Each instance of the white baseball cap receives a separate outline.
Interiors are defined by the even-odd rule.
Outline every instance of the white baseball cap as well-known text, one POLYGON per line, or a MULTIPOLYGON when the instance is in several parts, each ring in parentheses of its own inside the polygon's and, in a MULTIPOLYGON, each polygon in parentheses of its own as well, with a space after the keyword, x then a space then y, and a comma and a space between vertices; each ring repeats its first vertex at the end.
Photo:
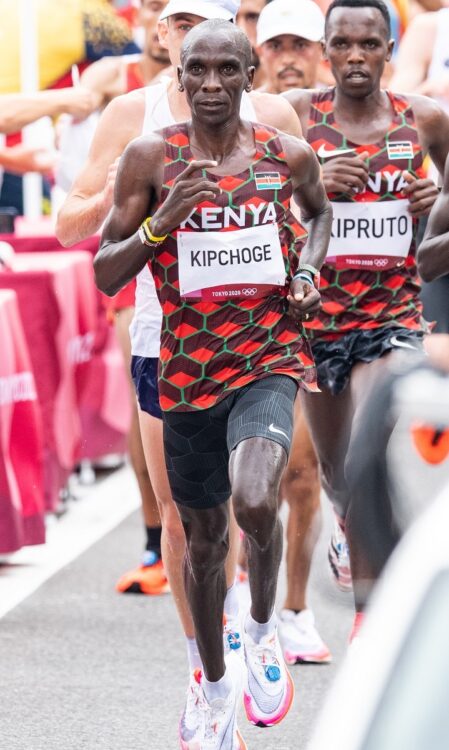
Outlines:
POLYGON ((324 35, 324 15, 316 3, 312 0, 274 0, 264 7, 260 14, 257 26, 257 44, 260 45, 269 40, 282 35, 293 35, 313 41, 319 41, 324 35))
POLYGON ((169 0, 167 5, 160 15, 159 20, 163 20, 172 15, 186 13, 196 15, 207 20, 213 19, 234 20, 240 5, 240 0, 169 0))

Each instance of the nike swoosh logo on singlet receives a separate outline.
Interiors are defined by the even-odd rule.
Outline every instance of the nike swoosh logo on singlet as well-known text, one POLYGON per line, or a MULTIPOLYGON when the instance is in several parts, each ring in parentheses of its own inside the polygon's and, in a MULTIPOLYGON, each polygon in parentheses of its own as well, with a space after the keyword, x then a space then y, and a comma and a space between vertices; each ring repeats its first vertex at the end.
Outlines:
POLYGON ((352 148, 348 149, 334 149, 328 150, 323 143, 317 151, 317 156, 321 158, 328 158, 336 156, 339 156, 350 153, 355 154, 355 149, 352 148))
POLYGON ((288 440, 289 439, 287 434, 282 430, 279 429, 275 427, 273 423, 271 423, 268 428, 269 431, 273 433, 277 433, 282 435, 283 436, 288 440))

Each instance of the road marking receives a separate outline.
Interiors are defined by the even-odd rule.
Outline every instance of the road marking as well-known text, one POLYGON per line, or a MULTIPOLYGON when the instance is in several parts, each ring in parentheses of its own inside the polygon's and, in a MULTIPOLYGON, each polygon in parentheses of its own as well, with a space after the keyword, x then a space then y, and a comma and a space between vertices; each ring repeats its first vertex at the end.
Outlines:
POLYGON ((140 497, 132 470, 127 466, 112 473, 108 478, 94 486, 82 499, 71 502, 69 509, 65 515, 51 525, 47 532, 47 542, 43 545, 23 548, 5 559, 1 558, 0 571, 0 619, 34 592, 46 581, 66 565, 78 557, 96 542, 112 530, 140 506, 140 497))

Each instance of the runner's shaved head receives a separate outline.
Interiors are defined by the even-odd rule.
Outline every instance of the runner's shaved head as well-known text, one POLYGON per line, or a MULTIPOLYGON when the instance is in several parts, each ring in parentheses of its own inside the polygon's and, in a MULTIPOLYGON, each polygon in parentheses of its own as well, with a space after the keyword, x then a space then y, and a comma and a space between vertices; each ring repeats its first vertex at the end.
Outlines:
POLYGON ((208 40, 213 39, 214 47, 217 47, 221 40, 230 41, 234 44, 238 55, 242 57, 244 63, 244 67, 250 67, 252 59, 251 45, 246 35, 240 29, 230 22, 222 19, 210 19, 199 24, 189 31, 184 41, 181 51, 181 63, 184 64, 185 60, 190 53, 194 45, 199 41, 208 40))

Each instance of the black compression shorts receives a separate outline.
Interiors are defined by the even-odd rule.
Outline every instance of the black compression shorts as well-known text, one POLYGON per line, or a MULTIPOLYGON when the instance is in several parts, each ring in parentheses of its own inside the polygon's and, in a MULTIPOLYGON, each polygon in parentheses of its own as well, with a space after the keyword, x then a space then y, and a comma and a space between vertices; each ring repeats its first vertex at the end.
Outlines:
POLYGON ((353 331, 335 339, 325 340, 314 340, 310 341, 317 370, 319 388, 327 390, 334 395, 341 393, 348 384, 353 366, 359 362, 367 363, 378 359, 385 354, 392 351, 422 350, 422 339, 425 332, 396 327, 386 327, 377 329, 353 331))
POLYGON ((285 375, 274 375, 253 382, 231 394, 211 408, 197 411, 163 413, 165 455, 169 481, 175 503, 193 508, 204 509, 214 507, 227 501, 231 494, 228 464, 231 453, 241 441, 255 437, 262 437, 279 443, 289 455, 293 426, 293 408, 298 386, 295 380, 285 375))

